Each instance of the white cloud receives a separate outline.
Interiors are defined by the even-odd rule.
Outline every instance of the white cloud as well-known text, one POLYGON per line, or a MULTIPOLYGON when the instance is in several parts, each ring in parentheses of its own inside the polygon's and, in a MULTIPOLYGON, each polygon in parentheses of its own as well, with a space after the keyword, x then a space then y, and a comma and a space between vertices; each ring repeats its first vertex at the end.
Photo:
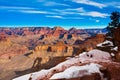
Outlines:
POLYGON ((89 5, 94 6, 100 8, 106 7, 107 5, 100 3, 89 0, 72 0, 72 1, 77 3, 89 5))
POLYGON ((82 12, 85 12, 84 8, 80 7, 81 8, 70 8, 59 10, 61 9, 54 9, 52 10, 60 14, 61 15, 71 15, 76 14, 74 15, 78 14, 77 15, 82 12))
POLYGON ((83 17, 80 17, 80 16, 65 16, 63 17, 63 16, 59 15, 56 14, 56 15, 46 15, 46 17, 49 17, 49 18, 59 18, 59 19, 78 19, 81 20, 81 19, 85 19, 83 17), (56 16, 57 15, 57 16, 56 16))
POLYGON ((59 3, 51 1, 46 1, 44 4, 44 6, 69 6, 71 5, 60 3, 59 3))
POLYGON ((110 15, 106 13, 102 13, 95 11, 90 11, 92 12, 88 12, 80 13, 80 15, 87 16, 96 17, 105 18, 110 15))
POLYGON ((55 18, 64 19, 64 17, 60 16, 54 16, 46 15, 46 17, 55 18))
POLYGON ((120 9, 120 2, 114 1, 108 2, 104 2, 103 0, 103 2, 107 7, 111 7, 120 9))
POLYGON ((104 3, 108 6, 111 6, 116 8, 120 8, 120 2, 116 2, 112 1, 114 2, 110 2, 104 3))
POLYGON ((62 15, 72 14, 76 14, 76 12, 72 11, 61 10, 57 9, 53 9, 53 11, 57 12, 57 14, 62 15))
POLYGON ((106 13, 96 12, 98 11, 92 11, 88 12, 85 10, 83 10, 85 9, 81 7, 79 8, 70 8, 61 10, 57 9, 53 9, 53 11, 55 11, 60 15, 74 15, 72 14, 83 16, 87 16, 96 17, 105 18, 110 15, 106 13))
POLYGON ((0 9, 2 9, 12 12, 19 12, 24 13, 37 14, 57 14, 57 13, 46 11, 37 10, 39 9, 37 8, 25 7, 11 6, 0 6, 0 9))
POLYGON ((70 5, 62 3, 60 3, 50 0, 52 1, 48 0, 50 1, 44 0, 37 0, 37 2, 39 2, 45 6, 69 6, 70 8, 70 5))
POLYGON ((70 8, 63 10, 66 11, 74 11, 82 12, 86 11, 82 8, 84 7, 79 7, 81 8, 70 8))
POLYGON ((67 19, 85 19, 81 17, 66 17, 68 18, 64 18, 67 19))
POLYGON ((36 9, 34 8, 28 7, 24 7, 12 6, 0 6, 0 9, 9 9, 10 11, 10 9, 14 10, 12 9, 17 10, 21 10, 19 9, 23 10, 32 9, 36 9))
POLYGON ((19 12, 25 13, 29 13, 33 14, 31 13, 38 14, 48 14, 48 12, 47 11, 43 11, 31 10, 19 10, 19 12))

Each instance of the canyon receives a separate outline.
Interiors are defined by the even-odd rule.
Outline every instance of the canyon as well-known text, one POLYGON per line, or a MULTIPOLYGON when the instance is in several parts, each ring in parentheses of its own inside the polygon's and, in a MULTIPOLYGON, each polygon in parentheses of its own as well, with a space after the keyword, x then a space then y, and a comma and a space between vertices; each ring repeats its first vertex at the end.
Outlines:
POLYGON ((66 52, 65 49, 66 47, 67 51, 68 52, 72 52, 73 45, 79 45, 77 44, 82 43, 88 38, 100 32, 102 32, 102 29, 85 30, 81 29, 72 28, 68 30, 66 30, 61 27, 56 27, 52 28, 46 27, 32 27, 28 28, 0 28, 0 45, 1 43, 0 50, 1 50, 0 54, 0 58, 4 58, 8 59, 15 56, 19 54, 23 54, 38 48, 40 52, 41 51, 52 52, 58 51, 56 52, 66 52), (61 48, 57 47, 61 45, 61 48), (64 49, 64 50, 61 49, 65 48, 64 49), (40 48, 41 45, 41 50, 40 48), (79 40, 79 43, 78 42, 79 40), (60 49, 62 50, 59 50, 60 49))
POLYGON ((68 57, 72 57, 84 51, 89 51, 95 48, 97 44, 103 42, 105 38, 104 32, 105 33, 107 32, 106 29, 80 29, 72 28, 68 30, 63 29, 65 28, 59 27, 58 26, 53 28, 45 27, 32 27, 26 28, 28 27, 18 28, 0 28, 0 70, 0 79, 4 80, 8 80, 21 75, 35 71, 39 70, 37 69, 34 70, 34 68, 38 66, 37 64, 42 64, 41 69, 46 68, 50 68, 65 60, 68 57))

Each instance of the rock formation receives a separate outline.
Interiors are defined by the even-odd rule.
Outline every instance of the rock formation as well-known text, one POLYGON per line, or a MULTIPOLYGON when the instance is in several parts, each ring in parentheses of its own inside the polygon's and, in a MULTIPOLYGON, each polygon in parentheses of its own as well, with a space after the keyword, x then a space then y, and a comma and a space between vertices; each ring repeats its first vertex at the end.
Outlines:
POLYGON ((49 58, 55 57, 66 56, 72 56, 73 52, 73 47, 69 45, 64 44, 64 42, 60 41, 55 44, 53 45, 40 45, 36 46, 34 50, 33 49, 33 54, 32 54, 28 56, 32 58, 41 57, 42 59, 43 60, 47 60, 43 62, 45 62, 49 60, 49 58))
POLYGON ((74 44, 79 46, 80 47, 75 47, 74 52, 75 54, 73 55, 76 55, 80 53, 85 51, 89 51, 97 47, 96 46, 96 45, 104 41, 105 39, 105 35, 103 34, 97 34, 97 35, 87 39, 85 41, 77 40, 76 41, 74 44))
POLYGON ((10 59, 15 56, 21 54, 23 54, 28 50, 27 47, 23 46, 25 45, 16 44, 18 43, 13 43, 9 37, 6 37, 8 36, 4 34, 0 34, 0 59, 7 59, 5 60, 10 59))
POLYGON ((118 28, 115 29, 113 33, 113 42, 116 43, 114 44, 118 46, 118 51, 116 55, 117 62, 118 60, 120 63, 120 36, 119 38, 120 34, 120 26, 119 24, 118 28))

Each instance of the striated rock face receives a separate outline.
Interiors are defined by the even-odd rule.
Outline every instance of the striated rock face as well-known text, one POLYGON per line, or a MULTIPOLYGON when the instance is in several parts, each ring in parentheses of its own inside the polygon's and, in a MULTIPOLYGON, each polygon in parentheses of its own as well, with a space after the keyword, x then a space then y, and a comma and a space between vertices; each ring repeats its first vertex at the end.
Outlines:
POLYGON ((68 30, 65 30, 64 28, 57 26, 53 28, 45 27, 30 27, 16 28, 0 28, 0 32, 5 34, 8 35, 30 35, 41 34, 39 35, 51 34, 51 33, 55 36, 60 35, 58 34, 63 34, 67 33, 68 34, 96 34, 100 32, 101 31, 103 30, 101 29, 96 29, 98 30, 94 29, 80 29, 72 28, 68 30))
MULTIPOLYGON (((89 51, 96 47, 96 43, 97 44, 104 41, 105 36, 103 34, 99 34, 94 37, 88 39, 84 41, 80 40, 76 40, 75 45, 79 45, 79 47, 77 46, 68 45, 66 44, 62 41, 57 41, 56 43, 52 44, 44 44, 36 46, 34 50, 33 51, 33 55, 30 56, 35 57, 43 57, 41 58, 47 57, 48 60, 50 58, 48 57, 63 56, 71 56, 76 55, 83 51, 89 51)), ((57 30, 59 30, 58 28, 57 30)), ((43 60, 45 60, 44 58, 43 60)))
POLYGON ((67 53, 73 53, 73 46, 69 45, 67 47, 67 53))
POLYGON ((35 47, 34 52, 40 51, 53 52, 66 52, 67 50, 66 51, 67 46, 61 41, 59 42, 58 42, 54 45, 46 45, 48 44, 43 45, 39 45, 35 47))
MULTIPOLYGON (((30 28, 0 28, 0 51, 1 49, 0 56, 3 58, 10 58, 18 54, 23 54, 30 49, 31 50, 35 48, 34 52, 38 52, 36 53, 42 52, 44 54, 46 52, 55 53, 59 53, 57 54, 53 54, 56 55, 71 55, 75 50, 74 51, 73 46, 69 46, 69 45, 73 45, 75 42, 75 45, 79 45, 81 41, 82 43, 84 39, 86 39, 87 38, 83 37, 83 34, 87 34, 88 36, 88 33, 84 30, 83 30, 72 28, 70 30, 66 30, 60 27, 51 28, 45 27, 32 27, 30 28), (37 46, 39 43, 43 43, 41 45, 37 46), (60 43, 60 41, 62 41, 65 43, 60 43), (78 40, 80 41, 77 41, 78 40), (63 54, 64 53, 66 54, 63 54)), ((91 49, 92 48, 88 49, 91 50, 91 49)))
POLYGON ((54 45, 56 46, 51 46, 51 52, 67 52, 67 46, 62 45, 58 46, 60 45, 54 45))
POLYGON ((48 31, 48 33, 44 34, 44 38, 43 39, 51 40, 50 39, 52 40, 55 39, 55 40, 61 38, 59 37, 67 31, 60 27, 54 27, 54 28, 48 31))
POLYGON ((88 29, 87 31, 82 29, 70 28, 72 29, 66 30, 62 28, 57 26, 57 27, 52 28, 46 27, 33 27, 27 28, 29 27, 17 28, 0 28, 0 31, 1 35, 4 35, 2 36, 0 36, 0 39, 6 39, 5 36, 8 37, 10 37, 12 42, 14 42, 21 45, 24 45, 30 49, 32 49, 37 45, 40 43, 47 44, 53 44, 59 41, 61 41, 66 42, 64 43, 68 45, 72 45, 74 44, 76 40, 80 40, 82 41, 89 37, 93 34, 95 33, 90 34, 92 33, 88 33, 88 29))
POLYGON ((40 45, 36 46, 34 50, 33 49, 33 54, 32 54, 29 56, 33 58, 40 57, 41 57, 44 62, 48 61, 50 57, 54 57, 67 56, 72 56, 73 51, 73 47, 69 45, 64 44, 64 42, 60 41, 55 44, 53 45, 40 45), (44 61, 45 60, 47 61, 44 61))
POLYGON ((8 36, 4 34, 0 34, 0 59, 6 59, 6 60, 10 59, 15 56, 20 54, 24 54, 28 49, 26 46, 15 43, 12 42, 10 38, 6 37, 8 36))
POLYGON ((34 50, 35 51, 47 51, 48 47, 48 45, 38 45, 40 46, 36 46, 34 50))
POLYGON ((6 45, 7 44, 3 45, 5 47, 1 47, 0 45, 0 52, 1 50, 0 55, 1 60, 2 59, 7 59, 5 60, 10 59, 11 59, 11 58, 21 54, 25 54, 28 50, 29 49, 25 46, 24 46, 17 44, 12 44, 6 45), (21 47, 21 48, 20 49, 20 47, 21 47))

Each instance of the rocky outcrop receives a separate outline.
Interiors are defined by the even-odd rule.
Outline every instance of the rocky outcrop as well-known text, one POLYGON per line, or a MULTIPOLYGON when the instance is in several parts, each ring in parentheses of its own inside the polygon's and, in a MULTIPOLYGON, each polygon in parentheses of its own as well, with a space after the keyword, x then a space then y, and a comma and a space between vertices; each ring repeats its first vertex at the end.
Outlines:
POLYGON ((28 79, 35 80, 33 79, 44 80, 50 80, 48 79, 57 80, 107 80, 105 79, 110 80, 118 80, 120 79, 119 74, 120 76, 119 70, 120 72, 120 63, 114 62, 111 60, 111 57, 108 52, 106 52, 99 50, 96 49, 89 52, 86 52, 82 53, 78 56, 71 58, 70 58, 63 62, 57 65, 56 66, 46 70, 42 70, 35 73, 25 75, 14 79, 14 80, 23 79, 24 79, 25 76, 28 79))
POLYGON ((36 46, 34 50, 35 52, 40 51, 47 51, 48 47, 48 45, 38 45, 40 46, 36 46))
POLYGON ((98 44, 97 48, 101 50, 106 51, 110 53, 111 53, 111 55, 115 61, 120 61, 120 36, 119 38, 120 32, 120 26, 117 28, 113 29, 112 33, 113 31, 112 35, 113 33, 112 37, 110 36, 106 36, 107 38, 106 37, 107 41, 106 39, 102 44, 98 44))
POLYGON ((44 62, 48 61, 50 57, 51 58, 54 57, 67 56, 72 56, 73 52, 73 47, 69 45, 64 44, 64 42, 60 41, 55 44, 53 45, 40 45, 36 46, 34 50, 33 49, 33 54, 32 54, 28 56, 32 58, 41 57, 44 62))
POLYGON ((65 44, 63 41, 59 41, 53 44, 49 44, 48 46, 48 44, 44 44, 36 46, 34 50, 33 51, 34 57, 36 53, 36 57, 47 57, 44 55, 47 55, 48 60, 49 58, 49 57, 64 56, 71 56, 76 55, 83 51, 89 51, 96 47, 96 43, 97 44, 104 41, 105 36, 103 34, 99 34, 94 37, 90 38, 85 41, 80 40, 76 40, 75 45, 79 45, 79 47, 77 46, 73 46, 65 44))
POLYGON ((105 35, 103 34, 97 34, 97 35, 87 39, 85 41, 77 40, 76 40, 74 44, 79 46, 80 47, 75 47, 74 51, 74 55, 76 55, 80 53, 85 51, 89 51, 97 47, 96 46, 96 45, 104 41, 105 39, 105 35))
POLYGON ((120 32, 120 26, 119 24, 118 28, 114 29, 113 36, 113 38, 117 44, 118 43, 120 42, 120 36, 119 38, 120 32))

